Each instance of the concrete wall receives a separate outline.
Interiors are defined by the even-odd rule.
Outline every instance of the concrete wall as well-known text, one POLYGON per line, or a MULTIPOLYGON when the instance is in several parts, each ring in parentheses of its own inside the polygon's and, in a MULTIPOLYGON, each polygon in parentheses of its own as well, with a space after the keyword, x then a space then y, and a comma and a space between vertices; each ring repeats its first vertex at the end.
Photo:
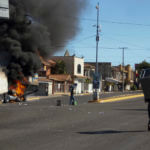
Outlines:
POLYGON ((93 85, 94 84, 90 83, 88 85, 88 93, 92 93, 93 91, 93 85))
POLYGON ((80 94, 82 91, 81 85, 82 86, 81 84, 82 83, 77 80, 76 80, 73 82, 77 84, 77 85, 75 89, 75 93, 78 94, 80 94))
POLYGON ((84 60, 85 59, 81 58, 74 57, 74 75, 84 76, 84 60), (81 73, 78 73, 78 65, 82 66, 81 67, 81 73))
MULTIPOLYGON (((111 77, 111 63, 109 62, 98 62, 98 71, 100 75, 101 75, 103 80, 105 80, 105 78, 110 77, 111 77)), ((96 63, 94 62, 84 62, 93 66, 96 66, 96 63)))
POLYGON ((48 95, 52 95, 52 89, 53 85, 52 82, 49 82, 48 87, 48 95))
POLYGON ((3 72, 1 68, 0 69, 0 94, 3 94, 8 92, 8 82, 6 74, 3 72))

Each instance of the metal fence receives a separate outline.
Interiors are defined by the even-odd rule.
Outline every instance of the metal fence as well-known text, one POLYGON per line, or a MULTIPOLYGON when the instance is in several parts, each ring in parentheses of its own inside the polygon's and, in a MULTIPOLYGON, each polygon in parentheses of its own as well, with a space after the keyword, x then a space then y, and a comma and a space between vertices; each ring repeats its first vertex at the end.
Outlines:
POLYGON ((59 83, 55 83, 54 86, 54 93, 68 93, 69 91, 70 84, 59 83))

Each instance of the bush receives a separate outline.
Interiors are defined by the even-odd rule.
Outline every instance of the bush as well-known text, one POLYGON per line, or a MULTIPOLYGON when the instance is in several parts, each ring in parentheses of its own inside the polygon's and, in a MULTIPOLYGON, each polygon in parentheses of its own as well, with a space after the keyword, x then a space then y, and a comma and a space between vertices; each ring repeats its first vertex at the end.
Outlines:
POLYGON ((136 85, 132 85, 131 90, 135 91, 136 89, 137 91, 137 86, 136 85))

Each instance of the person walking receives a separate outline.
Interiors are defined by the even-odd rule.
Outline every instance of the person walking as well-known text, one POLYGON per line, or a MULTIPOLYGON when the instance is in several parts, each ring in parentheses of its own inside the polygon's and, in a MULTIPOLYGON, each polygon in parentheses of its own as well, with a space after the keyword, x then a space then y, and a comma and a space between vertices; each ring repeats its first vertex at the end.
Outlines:
POLYGON ((68 104, 73 105, 77 105, 77 102, 74 97, 74 89, 76 85, 71 85, 70 88, 70 103, 68 104))

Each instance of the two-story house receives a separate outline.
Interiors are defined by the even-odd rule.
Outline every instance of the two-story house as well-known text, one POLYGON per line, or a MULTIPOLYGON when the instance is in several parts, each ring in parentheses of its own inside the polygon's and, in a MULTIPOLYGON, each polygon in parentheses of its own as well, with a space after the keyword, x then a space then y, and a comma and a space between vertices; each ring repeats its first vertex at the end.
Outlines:
POLYGON ((74 55, 72 56, 70 56, 68 51, 67 50, 64 56, 51 56, 50 59, 52 59, 52 60, 57 62, 57 61, 61 60, 65 63, 66 67, 66 73, 71 75, 72 80, 72 84, 76 83, 77 85, 75 91, 77 93, 83 93, 84 91, 84 82, 86 78, 84 75, 84 58, 81 58, 74 55))
POLYGON ((134 72, 130 65, 125 65, 127 66, 122 67, 122 65, 118 65, 120 66, 113 66, 112 69, 112 78, 116 80, 118 83, 118 87, 119 85, 122 89, 122 82, 124 82, 124 86, 126 87, 123 87, 127 90, 131 90, 130 89, 134 81, 134 72), (124 73, 124 77, 123 75, 124 73))
POLYGON ((52 74, 52 72, 53 68, 57 67, 57 63, 54 61, 50 59, 46 60, 44 60, 41 56, 41 60, 42 66, 38 73, 39 77, 38 79, 39 83, 44 85, 45 83, 46 87, 45 89, 48 91, 48 96, 49 94, 50 96, 49 92, 50 93, 49 91, 51 91, 51 94, 58 94, 67 93, 69 92, 69 88, 71 80, 72 80, 70 75, 66 74, 52 74), (50 85, 52 86, 49 86, 50 85))

